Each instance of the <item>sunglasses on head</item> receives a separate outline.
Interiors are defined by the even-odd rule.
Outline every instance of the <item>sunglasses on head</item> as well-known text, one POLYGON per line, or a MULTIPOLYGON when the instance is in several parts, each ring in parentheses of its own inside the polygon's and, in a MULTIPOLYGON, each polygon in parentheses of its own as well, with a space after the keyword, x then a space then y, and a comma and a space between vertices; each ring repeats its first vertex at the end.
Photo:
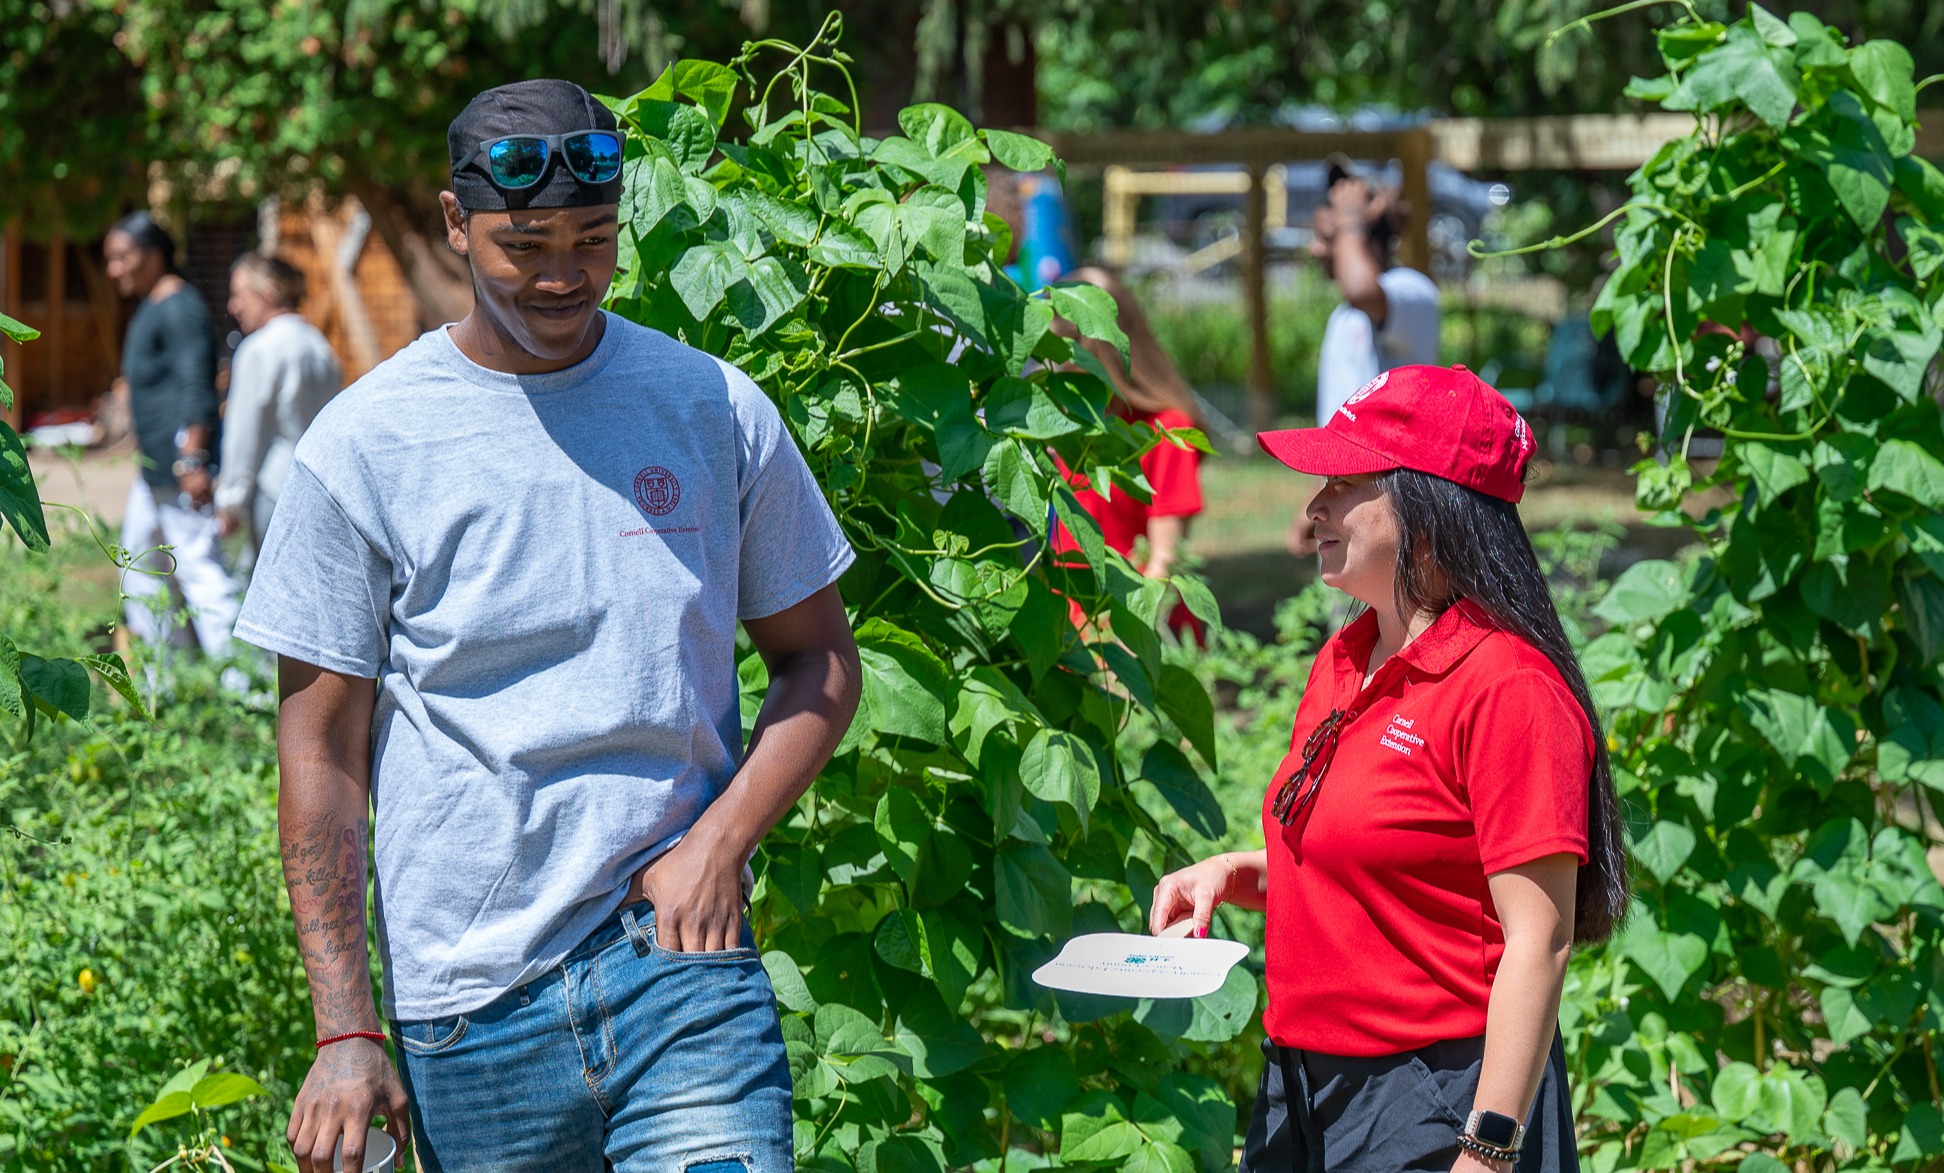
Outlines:
POLYGON ((621 169, 622 143, 616 131, 589 130, 562 134, 542 135, 518 134, 482 141, 459 161, 453 170, 460 171, 481 157, 494 184, 504 190, 520 190, 537 185, 546 175, 551 158, 556 151, 570 172, 583 183, 597 185, 613 181, 621 169))

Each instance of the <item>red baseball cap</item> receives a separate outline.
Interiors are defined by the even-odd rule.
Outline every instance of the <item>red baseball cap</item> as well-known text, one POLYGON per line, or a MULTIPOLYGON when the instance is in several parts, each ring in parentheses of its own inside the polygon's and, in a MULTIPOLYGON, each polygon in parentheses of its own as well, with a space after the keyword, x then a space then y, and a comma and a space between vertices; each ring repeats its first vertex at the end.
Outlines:
POLYGON ((1403 468, 1430 474, 1515 504, 1524 494, 1523 474, 1534 447, 1531 428, 1503 396, 1463 366, 1445 367, 1414 365, 1384 371, 1354 393, 1324 426, 1258 433, 1257 439, 1263 450, 1297 471, 1328 477, 1378 473, 1403 468))

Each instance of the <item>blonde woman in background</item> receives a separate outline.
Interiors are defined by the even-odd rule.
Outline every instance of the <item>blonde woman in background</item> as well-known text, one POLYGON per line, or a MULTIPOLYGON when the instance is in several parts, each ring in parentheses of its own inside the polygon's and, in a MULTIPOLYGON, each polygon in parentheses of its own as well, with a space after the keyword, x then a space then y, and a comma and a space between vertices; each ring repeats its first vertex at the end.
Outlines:
POLYGON ((228 309, 245 335, 233 358, 215 503, 220 533, 225 537, 242 529, 247 536, 241 565, 252 565, 280 493, 298 439, 342 385, 341 367, 325 336, 296 312, 305 292, 304 274, 282 259, 246 252, 232 265, 228 309))

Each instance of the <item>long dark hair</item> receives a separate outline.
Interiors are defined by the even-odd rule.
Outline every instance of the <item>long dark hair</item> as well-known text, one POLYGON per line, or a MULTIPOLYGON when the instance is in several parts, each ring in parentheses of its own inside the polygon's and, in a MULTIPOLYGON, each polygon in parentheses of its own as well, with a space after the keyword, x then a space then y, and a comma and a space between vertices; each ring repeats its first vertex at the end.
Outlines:
POLYGON ((1588 863, 1578 870, 1575 905, 1575 942, 1595 943, 1609 939, 1626 912, 1630 889, 1621 815, 1607 754, 1602 724, 1515 505, 1430 474, 1399 469, 1377 477, 1398 517, 1401 533, 1397 565, 1399 601, 1405 613, 1440 612, 1462 598, 1482 609, 1496 626, 1535 647, 1551 661, 1581 707, 1592 730, 1596 746, 1589 788, 1588 863))

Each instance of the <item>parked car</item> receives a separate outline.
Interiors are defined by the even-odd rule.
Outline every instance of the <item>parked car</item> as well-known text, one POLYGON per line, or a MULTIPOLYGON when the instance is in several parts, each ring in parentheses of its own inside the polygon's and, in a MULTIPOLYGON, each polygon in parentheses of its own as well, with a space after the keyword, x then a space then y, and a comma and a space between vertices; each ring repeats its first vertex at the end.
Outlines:
MULTIPOLYGON (((1468 243, 1481 235, 1486 215, 1511 201, 1514 193, 1507 184, 1476 179, 1441 161, 1432 161, 1426 171, 1431 197, 1429 232, 1434 279, 1441 281, 1462 277, 1469 267, 1468 243)), ((1194 250, 1238 232, 1243 216, 1243 198, 1237 194, 1183 194, 1161 197, 1156 206, 1161 228, 1177 245, 1194 250)), ((1327 200, 1327 163, 1321 159, 1284 163, 1288 225, 1271 231, 1267 242, 1271 248, 1299 250, 1309 245, 1311 211, 1327 200)), ((1303 106, 1279 111, 1274 122, 1295 129, 1321 132, 1398 130, 1421 124, 1424 117, 1367 108, 1345 115, 1303 106)), ((1360 173, 1378 185, 1401 186, 1402 170, 1400 162, 1362 160, 1353 164, 1360 173)), ((1179 167, 1183 171, 1240 171, 1237 165, 1179 167)), ((1220 124, 1195 128, 1218 132, 1220 124)))

